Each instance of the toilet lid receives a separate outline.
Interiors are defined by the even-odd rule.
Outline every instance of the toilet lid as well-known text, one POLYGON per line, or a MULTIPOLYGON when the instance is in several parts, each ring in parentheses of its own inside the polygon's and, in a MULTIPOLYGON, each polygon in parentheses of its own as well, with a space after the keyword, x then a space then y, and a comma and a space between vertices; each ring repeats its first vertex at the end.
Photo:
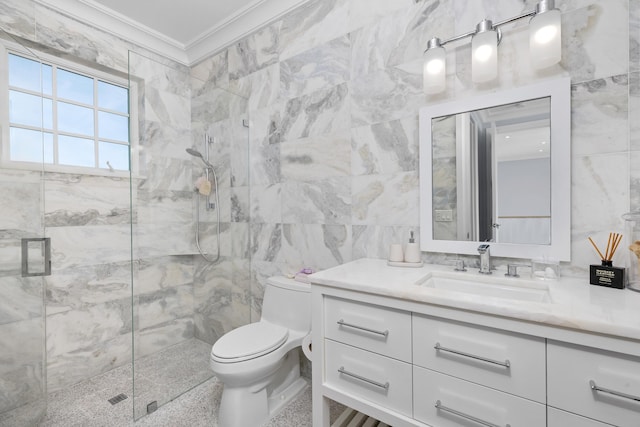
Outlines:
POLYGON ((287 340, 289 331, 283 327, 265 322, 257 322, 240 327, 224 335, 215 343, 212 349, 212 355, 219 359, 228 359, 227 362, 234 362, 254 358, 272 351, 281 346, 287 340))

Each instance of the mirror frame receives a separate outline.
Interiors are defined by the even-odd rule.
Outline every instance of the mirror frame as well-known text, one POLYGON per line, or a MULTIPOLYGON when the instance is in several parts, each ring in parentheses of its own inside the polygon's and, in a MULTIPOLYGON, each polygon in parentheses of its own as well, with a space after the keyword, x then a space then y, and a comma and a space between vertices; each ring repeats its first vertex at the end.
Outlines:
POLYGON ((420 184, 420 219, 421 227, 420 238, 422 251, 464 254, 477 254, 477 247, 481 242, 471 241, 433 240, 432 135, 432 119, 454 114, 541 98, 550 97, 551 141, 550 147, 551 179, 551 245, 501 243, 489 242, 492 255, 501 257, 522 258, 537 258, 544 257, 561 261, 570 261, 571 243, 571 114, 571 81, 569 76, 557 79, 546 80, 530 85, 427 106, 419 110, 420 184))

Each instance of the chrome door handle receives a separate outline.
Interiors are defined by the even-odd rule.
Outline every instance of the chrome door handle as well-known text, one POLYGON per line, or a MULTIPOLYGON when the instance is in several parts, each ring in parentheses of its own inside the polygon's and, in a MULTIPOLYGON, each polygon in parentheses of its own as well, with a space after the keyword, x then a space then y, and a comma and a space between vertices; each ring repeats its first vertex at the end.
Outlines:
MULTIPOLYGON (((459 411, 442 405, 441 400, 436 400, 435 407, 439 410, 453 414, 460 417, 471 421, 484 426, 489 427, 502 427, 498 425, 481 419, 459 411)), ((504 427, 511 427, 510 424, 506 424, 504 427)))
POLYGON ((602 387, 597 386, 594 380, 590 380, 589 385, 592 390, 596 392, 600 392, 613 395, 619 397, 635 401, 640 403, 640 397, 635 396, 622 392, 617 391, 602 387))
POLYGON ((367 383, 375 386, 385 390, 388 390, 389 386, 389 382, 383 383, 378 382, 364 377, 359 375, 345 370, 343 366, 338 369, 338 373, 346 375, 367 383))
POLYGON ((504 362, 487 358, 480 356, 475 355, 461 351, 448 348, 441 346, 439 342, 435 344, 434 348, 436 351, 440 351, 452 353, 458 355, 469 358, 482 361, 488 363, 497 365, 502 366, 508 369, 510 368, 510 362, 507 358, 504 362))
POLYGON ((352 324, 346 322, 345 323, 343 319, 341 319, 336 323, 341 326, 348 327, 361 330, 364 331, 382 336, 386 338, 388 336, 389 332, 388 330, 383 331, 379 331, 364 327, 352 324))
POLYGON ((21 277, 47 276, 51 275, 51 238, 23 238, 21 241, 21 253, 22 257, 21 264, 21 277), (44 245, 43 250, 44 265, 43 271, 37 272, 29 272, 29 242, 40 242, 44 245))

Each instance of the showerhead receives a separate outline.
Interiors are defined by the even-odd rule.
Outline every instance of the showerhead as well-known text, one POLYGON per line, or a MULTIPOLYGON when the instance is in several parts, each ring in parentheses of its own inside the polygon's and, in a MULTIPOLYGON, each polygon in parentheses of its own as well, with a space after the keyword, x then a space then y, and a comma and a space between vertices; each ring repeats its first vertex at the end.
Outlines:
POLYGON ((202 154, 196 150, 189 148, 187 148, 186 151, 189 154, 193 156, 203 158, 202 154))
POLYGON ((188 148, 187 147, 186 152, 189 154, 195 157, 197 157, 201 159, 205 164, 207 166, 211 168, 213 168, 213 165, 206 160, 200 152, 194 149, 188 148))

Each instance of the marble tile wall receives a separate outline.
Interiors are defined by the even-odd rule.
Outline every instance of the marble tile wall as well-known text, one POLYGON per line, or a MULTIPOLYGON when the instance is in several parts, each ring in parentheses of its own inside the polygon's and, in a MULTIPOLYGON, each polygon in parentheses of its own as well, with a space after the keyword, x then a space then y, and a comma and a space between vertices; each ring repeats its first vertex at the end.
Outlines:
MULTIPOLYGON (((204 155, 207 134, 211 139, 209 146, 209 161, 214 167, 218 185, 219 204, 213 209, 205 209, 206 197, 193 193, 199 215, 200 225, 200 246, 211 260, 217 257, 219 239, 219 261, 211 263, 199 255, 195 256, 194 295, 194 311, 195 337, 212 345, 224 333, 250 322, 250 263, 249 238, 250 198, 248 129, 245 125, 248 104, 260 105, 262 96, 270 97, 258 91, 271 76, 253 73, 251 79, 245 78, 248 69, 254 70, 271 62, 268 46, 274 33, 272 29, 268 28, 258 33, 254 39, 247 40, 242 49, 253 49, 257 43, 264 46, 260 57, 253 58, 251 63, 242 64, 242 57, 226 51, 222 55, 218 55, 192 69, 191 84, 193 94, 191 116, 191 145, 204 155), (246 95, 255 88, 253 99, 246 95), (229 86, 230 75, 235 83, 229 86)), ((192 165, 192 181, 203 175, 202 163, 197 159, 192 165)), ((196 222, 195 207, 192 222, 196 222)), ((213 196, 210 202, 217 202, 213 196)))
MULTIPOLYGON (((628 118, 638 111, 640 15, 639 0, 566 0, 557 3, 563 14, 563 58, 560 64, 542 73, 533 72, 526 54, 528 39, 525 23, 505 28, 499 61, 499 79, 493 84, 474 86, 470 81, 469 45, 462 43, 448 52, 448 91, 432 98, 424 97, 421 88, 421 58, 426 40, 435 36, 446 38, 468 30, 488 15, 496 22, 534 8, 535 1, 507 0, 494 1, 434 0, 402 1, 314 0, 267 27, 192 68, 192 74, 204 79, 211 88, 239 88, 249 98, 250 132, 250 183, 249 190, 253 318, 260 314, 263 281, 271 274, 295 272, 302 267, 322 269, 364 256, 385 258, 389 243, 406 241, 410 230, 419 231, 419 218, 417 113, 420 107, 432 103, 524 85, 549 77, 569 75, 572 79, 572 261, 563 266, 566 274, 585 276, 594 257, 585 237, 605 238, 607 232, 622 230, 621 214, 640 205, 640 177, 635 166, 640 159, 637 122, 628 118)), ((442 262, 451 256, 424 252, 425 261, 442 262)))
MULTIPOLYGON (((3 238, 14 236, 19 228, 41 236, 43 225, 52 241, 53 274, 45 279, 47 391, 55 391, 132 361, 132 340, 137 356, 147 355, 194 337, 194 272, 192 160, 183 150, 191 145, 191 89, 187 68, 61 14, 36 2, 7 0, 0 5, 2 28, 30 47, 126 77, 131 70, 138 92, 138 123, 134 126, 139 136, 133 180, 100 176, 46 173, 42 185, 38 176, 4 170, 0 174, 0 185, 9 189, 10 200, 2 204, 2 217, 12 222, 0 226, 1 271, 17 275, 19 247, 3 238)), ((45 389, 42 383, 44 353, 41 345, 28 358, 23 352, 30 346, 20 347, 20 353, 9 357, 11 372, 2 372, 1 377, 20 380, 9 395, 0 395, 0 411, 23 403, 36 393, 45 389)), ((35 310, 42 310, 43 286, 19 280, 14 285, 19 303, 0 306, 0 323, 5 331, 25 331, 25 321, 36 322, 35 310)), ((42 328, 28 328, 40 334, 28 343, 42 340, 45 328, 41 318, 42 328)))

